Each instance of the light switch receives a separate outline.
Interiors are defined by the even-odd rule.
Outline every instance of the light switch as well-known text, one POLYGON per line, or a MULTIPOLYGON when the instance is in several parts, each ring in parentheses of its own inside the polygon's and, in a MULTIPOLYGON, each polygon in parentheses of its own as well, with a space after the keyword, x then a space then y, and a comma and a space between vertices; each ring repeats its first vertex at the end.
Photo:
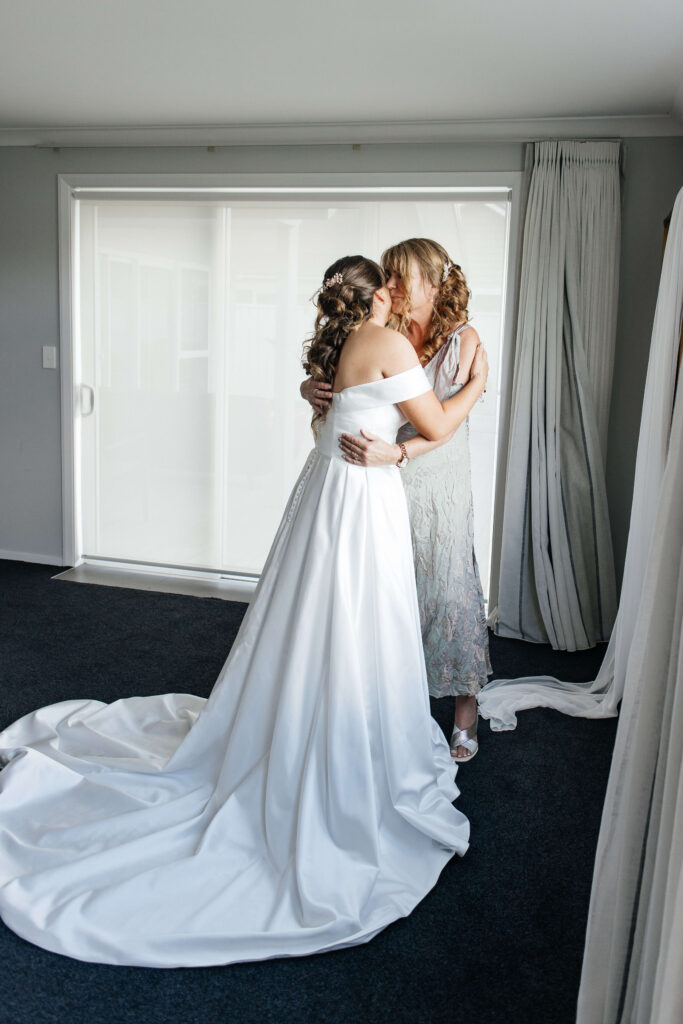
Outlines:
POLYGON ((56 369, 57 364, 56 359, 56 346, 42 346, 42 362, 43 368, 56 369))

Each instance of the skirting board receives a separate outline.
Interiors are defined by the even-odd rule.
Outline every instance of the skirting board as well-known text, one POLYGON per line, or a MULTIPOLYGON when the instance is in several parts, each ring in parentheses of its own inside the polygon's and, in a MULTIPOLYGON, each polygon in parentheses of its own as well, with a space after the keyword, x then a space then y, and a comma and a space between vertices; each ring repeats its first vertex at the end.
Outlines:
POLYGON ((55 556, 30 552, 23 552, 4 550, 0 550, 0 559, 25 562, 48 565, 63 566, 63 561, 61 556, 55 556))

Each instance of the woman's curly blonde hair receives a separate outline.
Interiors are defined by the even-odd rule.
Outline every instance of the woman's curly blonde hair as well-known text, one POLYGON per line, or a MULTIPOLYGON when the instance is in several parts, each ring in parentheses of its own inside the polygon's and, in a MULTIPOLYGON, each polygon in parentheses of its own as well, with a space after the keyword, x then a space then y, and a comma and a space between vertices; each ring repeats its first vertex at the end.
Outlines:
POLYGON ((395 273, 401 277, 406 296, 403 312, 395 317, 394 327, 407 336, 411 317, 410 272, 411 262, 415 262, 424 280, 438 288, 429 332, 421 357, 421 364, 426 365, 443 345, 452 331, 469 319, 468 305, 471 295, 464 275, 459 265, 452 263, 445 248, 435 241, 425 238, 411 238, 388 248, 382 255, 382 266, 387 278, 395 273))
MULTIPOLYGON (((373 298, 376 291, 384 286, 386 281, 384 271, 376 262, 360 255, 343 257, 332 264, 325 272, 322 285, 314 297, 317 307, 313 336, 305 342, 302 361, 304 370, 315 381, 333 384, 342 346, 351 331, 358 328, 371 315, 373 298)), ((323 413, 315 413, 312 420, 313 430, 325 417, 327 410, 323 413)))

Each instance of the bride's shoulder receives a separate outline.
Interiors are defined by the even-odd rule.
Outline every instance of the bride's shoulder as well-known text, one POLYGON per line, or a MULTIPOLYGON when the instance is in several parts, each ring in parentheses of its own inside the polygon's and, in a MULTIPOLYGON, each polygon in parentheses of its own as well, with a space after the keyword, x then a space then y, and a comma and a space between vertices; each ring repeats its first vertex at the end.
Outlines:
POLYGON ((399 332, 389 328, 382 327, 378 336, 377 341, 384 376, 390 376, 420 364, 414 348, 409 339, 399 332))

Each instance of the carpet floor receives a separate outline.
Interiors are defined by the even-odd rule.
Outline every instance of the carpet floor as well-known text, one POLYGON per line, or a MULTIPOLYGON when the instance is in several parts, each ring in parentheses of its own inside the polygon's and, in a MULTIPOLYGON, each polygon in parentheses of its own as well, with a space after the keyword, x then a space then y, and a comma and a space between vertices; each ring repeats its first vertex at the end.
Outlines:
MULTIPOLYGON (((465 857, 451 859, 435 887, 408 918, 395 922, 366 945, 319 955, 221 967, 162 970, 83 963, 36 948, 0 924, 0 1024, 305 1024, 503 1024, 570 1024, 574 1023, 594 855, 617 720, 593 721, 571 718, 543 708, 522 712, 515 732, 493 733, 481 722, 479 756, 458 772, 459 807, 471 820, 471 845, 465 857)), ((236 634, 246 606, 222 600, 128 590, 54 580, 56 567, 0 560, 0 728, 37 707, 69 698, 86 697, 109 702, 121 697, 176 691, 208 696, 236 634)), ((571 655, 545 647, 491 636, 491 654, 496 677, 543 673, 578 681, 594 679, 607 645, 571 655)), ((448 735, 453 715, 453 699, 432 701, 432 713, 448 735)))

